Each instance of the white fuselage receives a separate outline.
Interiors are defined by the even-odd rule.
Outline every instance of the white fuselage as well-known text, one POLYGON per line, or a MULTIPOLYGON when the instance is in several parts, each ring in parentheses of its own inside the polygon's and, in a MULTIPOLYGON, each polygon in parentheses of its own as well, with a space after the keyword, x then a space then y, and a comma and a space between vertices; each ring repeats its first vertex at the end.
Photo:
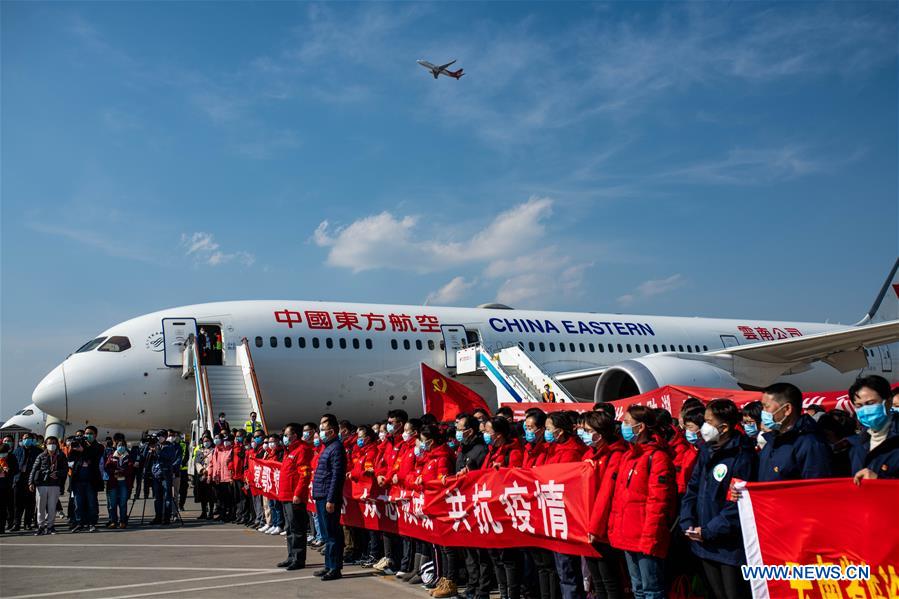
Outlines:
MULTIPOLYGON (((285 422, 311 420, 328 411, 358 423, 382 419, 388 409, 402 408, 413 414, 422 413, 420 363, 446 372, 440 325, 462 325, 491 350, 520 343, 547 374, 609 366, 627 359, 668 351, 699 354, 731 345, 838 330, 848 326, 813 323, 514 310, 292 301, 236 301, 183 306, 145 315, 111 327, 98 337, 120 336, 129 338, 131 349, 119 352, 86 351, 72 354, 36 387, 32 400, 43 410, 78 427, 87 423, 140 430, 158 427, 184 429, 195 413, 195 385, 181 377, 180 354, 167 350, 162 324, 165 318, 195 319, 197 324, 221 327, 225 364, 234 364, 235 346, 247 337, 255 366, 268 425, 281 427, 285 422)), ((806 371, 781 378, 808 390, 844 389, 861 372, 842 373, 819 361, 806 371)), ((457 378, 490 401, 495 401, 494 387, 485 376, 478 373, 457 378)), ((894 381, 889 353, 871 354, 866 372, 881 374, 894 381)), ((246 414, 228 415, 233 426, 244 421, 246 414)))

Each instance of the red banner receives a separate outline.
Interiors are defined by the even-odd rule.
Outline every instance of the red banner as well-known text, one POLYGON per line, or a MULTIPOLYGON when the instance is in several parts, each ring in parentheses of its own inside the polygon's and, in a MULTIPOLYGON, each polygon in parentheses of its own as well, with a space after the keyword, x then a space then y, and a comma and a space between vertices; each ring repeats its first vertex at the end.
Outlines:
POLYGON ((834 599, 839 598, 862 598, 891 599, 899 596, 899 536, 896 532, 896 507, 899 502, 899 480, 864 480, 858 487, 849 479, 824 479, 818 480, 765 483, 748 483, 738 503, 748 566, 803 565, 870 566, 870 577, 866 580, 772 580, 772 573, 752 582, 754 598, 834 599))
MULTIPOLYGON (((625 410, 631 405, 644 405, 655 408, 665 408, 677 419, 684 400, 692 396, 705 402, 718 398, 731 399, 740 407, 753 401, 760 401, 761 393, 757 391, 749 391, 668 385, 633 397, 612 402, 615 407, 617 419, 621 419, 625 410)), ((854 414, 854 409, 846 391, 826 391, 803 393, 803 406, 820 405, 826 410, 837 408, 854 414)), ((569 410, 581 412, 593 410, 594 403, 503 403, 513 410, 516 419, 522 419, 526 410, 531 407, 538 406, 546 412, 569 410)))
POLYGON ((439 422, 453 421, 459 413, 469 413, 478 408, 490 412, 483 398, 478 394, 464 385, 421 363, 421 378, 424 412, 433 414, 439 422))
MULTIPOLYGON (((447 478, 446 484, 434 480, 422 491, 412 491, 395 486, 383 490, 372 483, 354 483, 347 481, 344 487, 344 502, 341 521, 345 525, 394 533, 445 546, 473 546, 487 548, 542 547, 566 554, 596 556, 587 538, 591 507, 597 495, 594 470, 590 464, 579 462, 533 468, 474 471, 463 476, 447 478)), ((251 487, 268 498, 277 495, 279 463, 250 459, 251 487)), ((311 501, 307 509, 315 511, 311 501)))
POLYGON ((281 463, 274 460, 261 460, 250 456, 248 467, 246 471, 246 481, 250 487, 253 495, 262 495, 270 499, 278 500, 278 491, 279 487, 281 463))

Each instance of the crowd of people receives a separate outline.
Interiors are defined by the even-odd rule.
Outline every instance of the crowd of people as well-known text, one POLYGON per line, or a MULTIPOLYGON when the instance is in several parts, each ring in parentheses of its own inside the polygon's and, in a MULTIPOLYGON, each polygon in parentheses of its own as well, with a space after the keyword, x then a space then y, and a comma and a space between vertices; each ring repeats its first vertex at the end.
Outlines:
POLYGON ((344 564, 356 564, 427 588, 433 598, 485 599, 497 588, 502 599, 541 598, 623 597, 629 587, 635 598, 663 598, 674 575, 694 573, 710 598, 749 597, 749 589, 740 572, 745 557, 732 480, 777 481, 845 476, 862 485, 863 479, 899 477, 899 391, 878 375, 860 379, 848 390, 855 412, 803 406, 800 389, 780 382, 762 391, 761 400, 739 408, 728 399, 685 401, 676 420, 668 411, 632 404, 617 421, 613 404, 598 403, 587 413, 529 409, 523 421, 515 421, 509 408, 460 414, 452 422, 439 422, 431 413, 412 419, 402 410, 391 410, 384 421, 358 426, 327 413, 318 422, 292 423, 276 434, 264 431, 253 414, 242 428, 231 428, 223 414, 190 450, 177 431, 161 431, 131 448, 120 435, 99 444, 91 426, 60 443, 56 438, 27 434, 12 452, 10 439, 0 445, 0 527, 36 529, 35 534, 53 534, 61 507, 58 499, 68 483, 71 530, 95 530, 98 523, 97 492, 106 488, 110 528, 128 526, 127 498, 153 489, 156 524, 170 523, 183 508, 190 476, 201 518, 254 526, 260 533, 285 536, 287 557, 276 566, 290 570, 306 568, 308 547, 322 551, 326 564, 314 574, 325 581, 341 579, 344 564), (340 525, 340 511, 345 480, 369 480, 382 487, 400 485, 412 490, 478 469, 527 467, 586 461, 595 469, 597 486, 588 535, 599 557, 584 558, 540 548, 500 549, 437 546, 412 538, 340 525), (251 494, 243 476, 251 457, 280 462, 279 498, 251 494), (311 493, 316 513, 306 512, 311 493))

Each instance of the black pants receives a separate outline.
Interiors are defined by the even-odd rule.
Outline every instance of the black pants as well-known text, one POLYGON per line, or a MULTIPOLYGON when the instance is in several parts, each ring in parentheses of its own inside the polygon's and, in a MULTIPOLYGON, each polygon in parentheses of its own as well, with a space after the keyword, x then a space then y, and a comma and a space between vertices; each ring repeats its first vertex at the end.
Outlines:
POLYGON ((375 561, 379 561, 383 556, 383 544, 382 535, 379 531, 373 530, 368 530, 368 545, 367 550, 369 558, 375 561))
POLYGON ((743 580, 740 567, 702 559, 703 570, 713 599, 743 599, 750 597, 750 588, 748 582, 743 580))
POLYGON ((472 595, 478 599, 488 599, 492 584, 492 564, 487 549, 467 548, 465 550, 466 569, 468 573, 468 577, 467 594, 472 595))
POLYGON ((602 557, 598 558, 585 558, 589 574, 592 581, 593 595, 596 599, 623 599, 624 593, 622 586, 623 575, 622 568, 622 553, 608 545, 596 543, 594 546, 602 557))
POLYGON ((178 491, 179 495, 179 509, 183 510, 185 505, 188 492, 189 484, 188 475, 187 471, 182 469, 180 474, 179 481, 179 487, 178 491))
POLYGON ((460 583, 458 567, 459 549, 454 547, 439 546, 439 555, 441 563, 441 575, 457 585, 460 583))
POLYGON ((523 562, 521 550, 517 549, 507 548, 505 549, 492 549, 488 550, 501 596, 511 599, 519 599, 521 594, 521 585, 523 562))
POLYGON ((548 550, 537 548, 532 548, 528 550, 536 571, 540 599, 559 599, 561 596, 561 592, 558 575, 556 570, 554 554, 548 550))
POLYGON ((216 483, 216 497, 220 516, 223 521, 228 522, 232 521, 234 518, 234 512, 233 495, 231 487, 231 483, 216 483))
POLYGON ((308 528, 308 516, 305 508, 305 504, 295 504, 289 502, 282 502, 285 530, 287 531, 286 540, 288 555, 288 559, 293 562, 305 568, 306 558, 306 539, 308 528))
POLYGON ((385 532, 382 536, 383 538, 383 547, 384 555, 390 559, 393 568, 398 568, 402 557, 402 551, 403 543, 401 538, 397 535, 385 532))
POLYGON ((36 514, 35 510, 36 504, 35 492, 29 491, 27 482, 20 482, 16 485, 15 508, 15 521, 16 525, 23 525, 27 527, 32 527, 36 526, 36 514))
POLYGON ((4 532, 11 519, 14 519, 14 493, 11 485, 0 486, 0 517, 0 533, 4 532), (9 517, 12 513, 13 518, 9 517))

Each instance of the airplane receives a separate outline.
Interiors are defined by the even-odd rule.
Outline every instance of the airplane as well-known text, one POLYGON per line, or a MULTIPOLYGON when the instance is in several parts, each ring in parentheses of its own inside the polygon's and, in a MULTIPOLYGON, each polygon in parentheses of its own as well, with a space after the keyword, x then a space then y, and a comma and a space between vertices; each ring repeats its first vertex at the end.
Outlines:
POLYGON ((457 60, 452 60, 451 62, 438 66, 433 64, 425 60, 421 59, 416 62, 423 67, 429 70, 435 79, 438 79, 439 75, 442 75, 459 79, 463 76, 463 69, 459 69, 456 71, 449 70, 448 67, 454 64, 457 60))
MULTIPOLYGON (((139 430, 166 427, 181 429, 197 415, 197 396, 208 382, 224 388, 222 377, 230 376, 260 397, 269 428, 314 419, 327 411, 362 423, 383 419, 387 410, 401 407, 414 416, 422 410, 420 366, 421 362, 464 383, 494 405, 499 392, 494 382, 480 370, 462 375, 454 368, 457 348, 477 343, 489 353, 517 346, 547 378, 578 400, 613 401, 667 385, 759 389, 777 381, 791 382, 806 390, 846 389, 859 374, 879 374, 896 383, 896 367, 893 360, 899 338, 899 263, 897 259, 867 315, 855 325, 802 322, 517 310, 496 303, 467 308, 281 300, 231 301, 181 306, 147 314, 114 325, 72 353, 36 386, 32 398, 36 407, 76 427, 89 423, 139 430), (221 335, 222 351, 209 351, 197 361, 205 376, 191 380, 183 351, 202 327, 207 337, 221 335)), ((242 424, 250 408, 225 413, 233 426, 242 424)), ((224 402, 225 391, 210 394, 224 402)), ((219 412, 214 401, 206 413, 219 412)))
MULTIPOLYGON (((31 432, 43 434, 45 430, 48 415, 32 403, 17 412, 3 424, 2 428, 8 428, 14 426, 19 426, 31 432)), ((119 432, 125 435, 125 439, 134 440, 140 439, 143 431, 131 429, 122 429, 106 426, 108 427, 98 427, 98 436, 101 441, 108 437, 112 437, 114 433, 119 432)))

